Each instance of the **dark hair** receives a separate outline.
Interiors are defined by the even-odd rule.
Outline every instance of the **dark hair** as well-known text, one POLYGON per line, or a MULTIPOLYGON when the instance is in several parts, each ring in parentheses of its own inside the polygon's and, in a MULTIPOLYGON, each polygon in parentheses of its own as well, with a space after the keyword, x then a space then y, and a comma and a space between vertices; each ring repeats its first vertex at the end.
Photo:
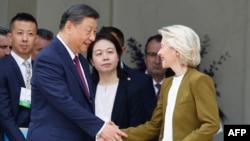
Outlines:
POLYGON ((61 19, 59 27, 60 30, 64 28, 66 22, 69 21, 70 21, 75 24, 79 24, 85 17, 91 17, 97 19, 99 18, 99 13, 91 7, 87 5, 83 4, 74 4, 65 11, 62 16, 61 19))
POLYGON ((118 40, 119 44, 120 42, 121 47, 124 46, 124 35, 121 30, 115 27, 109 26, 105 27, 104 25, 99 31, 99 33, 113 33, 117 36, 118 40))
POLYGON ((6 35, 9 33, 9 29, 5 27, 1 26, 0 27, 0 35, 8 36, 6 35))
POLYGON ((46 40, 50 40, 48 41, 52 40, 54 35, 53 32, 52 32, 49 30, 41 28, 39 28, 37 34, 38 35, 42 38, 46 40))
POLYGON ((145 45, 144 53, 147 54, 147 51, 148 45, 152 40, 156 40, 157 42, 161 42, 162 38, 162 35, 158 34, 151 36, 147 39, 147 41, 145 45))
POLYGON ((22 12, 24 13, 18 13, 11 19, 10 26, 10 32, 12 30, 14 22, 17 21, 27 21, 35 23, 36 27, 37 30, 38 26, 36 19, 31 15, 32 14, 26 13, 22 12))
MULTIPOLYGON (((119 78, 126 77, 127 77, 127 74, 121 69, 120 62, 121 57, 122 53, 122 50, 120 45, 116 38, 112 34, 108 33, 98 33, 96 36, 95 41, 92 42, 89 47, 87 51, 87 60, 88 60, 90 64, 91 62, 93 53, 93 49, 96 43, 101 40, 107 40, 111 42, 113 44, 114 44, 116 51, 119 57, 119 59, 117 67, 117 75, 119 78)), ((94 66, 93 69, 93 70, 92 74, 94 83, 98 83, 99 79, 99 76, 97 71, 94 66)))

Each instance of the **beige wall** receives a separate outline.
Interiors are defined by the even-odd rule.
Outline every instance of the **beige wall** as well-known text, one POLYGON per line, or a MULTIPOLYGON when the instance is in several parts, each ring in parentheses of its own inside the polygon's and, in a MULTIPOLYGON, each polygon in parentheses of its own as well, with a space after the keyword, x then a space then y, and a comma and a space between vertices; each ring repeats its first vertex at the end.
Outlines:
MULTIPOLYGON (((57 33, 60 18, 64 10, 73 3, 84 2, 95 8, 101 15, 99 22, 99 27, 105 25, 112 25, 118 27, 124 32, 126 39, 133 37, 144 46, 147 37, 158 32, 156 31, 163 26, 174 24, 183 24, 191 27, 201 36, 208 34, 211 39, 211 46, 208 50, 208 53, 202 61, 202 68, 208 68, 213 60, 218 60, 221 55, 228 51, 231 57, 221 65, 216 73, 214 78, 218 86, 217 88, 221 95, 218 99, 219 104, 228 117, 228 120, 225 121, 226 124, 250 124, 250 111, 248 107, 250 107, 250 68, 250 40, 249 42, 250 34, 250 5, 249 0, 191 0, 187 1, 179 0, 108 0, 40 0, 24 0, 20 1, 12 0, 1 0, 0 11, 0 25, 6 25, 12 15, 17 12, 23 10, 35 15, 38 21, 40 27, 47 28, 57 33)), ((128 65, 134 66, 130 61, 130 55, 126 53, 123 58, 128 65)))
POLYGON ((37 8, 36 7, 36 0, 0 0, 0 25, 7 26, 9 25, 9 22, 12 16, 13 17, 18 12, 27 12, 31 14, 36 17, 37 8))
POLYGON ((243 75, 244 75, 245 79, 246 80, 242 81, 244 88, 244 102, 243 100, 244 106, 244 113, 243 111, 244 117, 244 123, 249 124, 250 124, 250 109, 249 111, 250 103, 250 86, 249 88, 250 80, 250 48, 250 29, 250 2, 247 2, 247 12, 246 21, 247 25, 246 30, 246 35, 245 39, 246 43, 244 47, 245 47, 244 60, 242 61, 244 65, 244 69, 245 71, 243 75))
POLYGON ((7 26, 8 20, 8 15, 7 17, 8 11, 8 7, 9 3, 8 5, 8 0, 0 0, 0 4, 1 2, 0 7, 0 25, 5 26, 7 26))

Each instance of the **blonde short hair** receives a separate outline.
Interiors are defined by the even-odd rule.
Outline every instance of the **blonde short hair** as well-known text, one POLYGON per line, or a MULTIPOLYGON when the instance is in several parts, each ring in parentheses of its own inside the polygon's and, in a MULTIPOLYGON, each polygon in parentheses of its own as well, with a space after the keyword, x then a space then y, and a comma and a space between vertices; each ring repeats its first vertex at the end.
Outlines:
POLYGON ((180 25, 173 25, 171 26, 163 27, 157 31, 161 34, 163 38, 162 40, 166 42, 169 46, 175 49, 180 54, 179 59, 180 63, 191 67, 195 67, 199 65, 200 61, 200 49, 201 49, 200 45, 200 41, 199 37, 194 30, 186 26, 180 25))

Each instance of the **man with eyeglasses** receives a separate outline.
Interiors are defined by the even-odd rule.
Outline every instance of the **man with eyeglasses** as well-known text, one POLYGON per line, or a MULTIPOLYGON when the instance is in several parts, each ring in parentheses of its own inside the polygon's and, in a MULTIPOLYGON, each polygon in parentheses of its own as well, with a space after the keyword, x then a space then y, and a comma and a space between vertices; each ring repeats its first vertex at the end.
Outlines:
POLYGON ((10 31, 6 28, 2 26, 0 26, 0 58, 1 60, 4 56, 9 55, 11 48, 11 44, 7 36, 7 35, 9 32, 10 31))
POLYGON ((166 69, 162 68, 162 64, 161 59, 157 54, 161 47, 161 43, 162 37, 160 34, 158 34, 149 37, 146 43, 144 53, 145 53, 144 57, 144 61, 146 65, 146 69, 145 73, 151 75, 153 79, 153 83, 155 91, 156 97, 158 98, 160 90, 160 88, 164 78, 174 75, 173 71, 169 68, 170 69, 166 69))

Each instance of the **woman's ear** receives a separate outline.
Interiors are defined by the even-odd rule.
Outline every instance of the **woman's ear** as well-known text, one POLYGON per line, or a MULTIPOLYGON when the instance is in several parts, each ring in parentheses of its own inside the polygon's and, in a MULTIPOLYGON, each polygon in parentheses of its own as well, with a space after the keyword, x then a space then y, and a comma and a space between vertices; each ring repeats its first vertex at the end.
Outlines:
POLYGON ((94 67, 94 62, 93 64, 92 58, 90 61, 92 66, 94 67))

